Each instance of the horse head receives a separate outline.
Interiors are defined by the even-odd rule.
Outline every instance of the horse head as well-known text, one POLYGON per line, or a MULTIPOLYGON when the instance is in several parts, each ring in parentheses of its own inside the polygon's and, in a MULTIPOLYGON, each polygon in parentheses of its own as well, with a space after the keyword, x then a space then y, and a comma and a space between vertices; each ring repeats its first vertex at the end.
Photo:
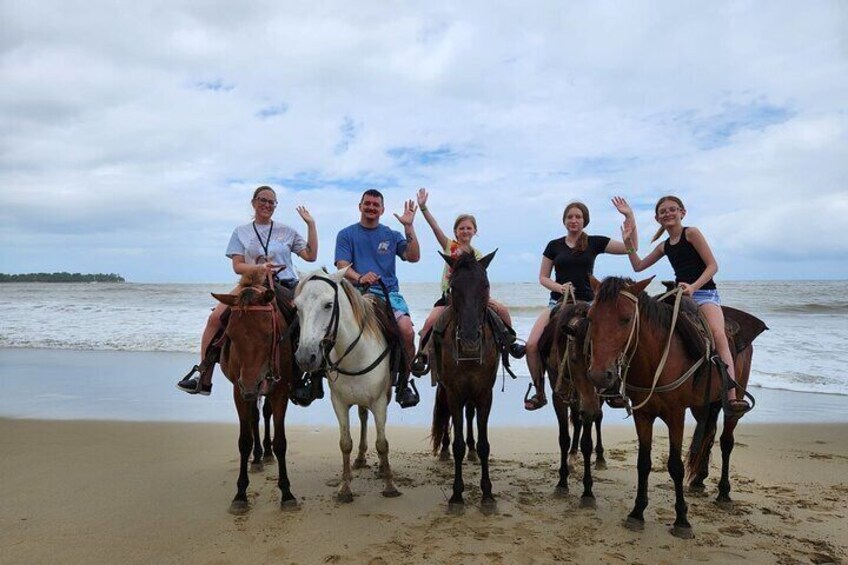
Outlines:
POLYGON ((579 410, 582 418, 594 419, 600 409, 600 399, 594 386, 588 378, 587 344, 589 339, 588 332, 588 321, 587 314, 590 304, 583 302, 578 302, 562 306, 552 321, 555 326, 554 340, 556 349, 555 356, 559 364, 558 371, 559 378, 570 378, 571 384, 576 392, 580 402, 579 410))
POLYGON ((472 253, 463 253, 459 257, 453 258, 441 253, 440 254, 451 269, 450 286, 450 302, 454 312, 457 328, 457 334, 461 347, 467 350, 478 348, 483 334, 483 325, 485 321, 490 292, 487 269, 497 250, 478 260, 472 253))
POLYGON ((325 354, 328 350, 329 340, 334 341, 339 328, 340 305, 339 291, 344 282, 345 268, 331 274, 322 269, 303 275, 295 291, 294 303, 297 309, 300 323, 300 332, 299 343, 295 356, 297 363, 303 370, 311 372, 321 369, 325 361, 325 354))
POLYGON ((225 332, 231 341, 227 361, 229 378, 237 385, 244 401, 256 400, 259 396, 262 382, 268 375, 274 376, 277 368, 277 341, 282 330, 282 318, 274 306, 275 294, 273 290, 259 286, 242 286, 237 294, 211 294, 214 298, 230 307, 232 312, 225 332))
POLYGON ((638 339, 639 297, 654 277, 635 283, 632 280, 618 277, 609 277, 600 282, 592 276, 590 282, 595 293, 595 299, 588 312, 592 353, 588 374, 590 380, 598 390, 606 390, 614 385, 618 376, 618 366, 628 353, 634 351, 638 339))

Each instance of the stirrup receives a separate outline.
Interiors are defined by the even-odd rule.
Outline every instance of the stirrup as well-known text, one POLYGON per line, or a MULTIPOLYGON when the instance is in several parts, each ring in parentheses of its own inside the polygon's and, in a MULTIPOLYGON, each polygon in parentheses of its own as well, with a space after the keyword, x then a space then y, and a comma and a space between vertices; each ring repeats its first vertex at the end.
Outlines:
POLYGON ((415 376, 420 377, 427 374, 430 370, 428 353, 420 352, 413 358, 410 368, 410 372, 415 376))
POLYGON ((529 411, 534 411, 541 408, 547 404, 547 399, 546 399, 543 391, 539 391, 531 397, 530 392, 534 387, 534 383, 531 382, 525 395, 524 398, 525 409, 529 411))

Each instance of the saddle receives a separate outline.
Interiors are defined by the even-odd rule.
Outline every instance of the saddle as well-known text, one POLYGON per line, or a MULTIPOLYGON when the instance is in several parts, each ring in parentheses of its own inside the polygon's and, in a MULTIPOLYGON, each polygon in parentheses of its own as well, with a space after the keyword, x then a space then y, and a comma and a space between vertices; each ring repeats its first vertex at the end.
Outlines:
POLYGON ((397 321, 389 303, 378 295, 371 293, 366 293, 366 297, 374 302, 374 314, 390 349, 390 370, 392 387, 396 385, 402 372, 404 377, 408 377, 409 371, 409 364, 397 321))

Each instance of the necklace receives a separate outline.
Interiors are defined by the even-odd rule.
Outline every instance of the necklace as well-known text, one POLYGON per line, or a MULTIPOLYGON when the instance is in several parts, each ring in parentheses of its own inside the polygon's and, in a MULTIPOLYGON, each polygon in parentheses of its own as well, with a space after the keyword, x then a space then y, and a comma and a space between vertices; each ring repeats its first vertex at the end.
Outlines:
POLYGON ((269 230, 265 241, 263 244, 262 238, 257 228, 255 221, 253 223, 253 229, 264 252, 264 256, 265 261, 270 261, 269 250, 269 246, 270 242, 271 234, 273 230, 273 221, 271 221, 269 230))

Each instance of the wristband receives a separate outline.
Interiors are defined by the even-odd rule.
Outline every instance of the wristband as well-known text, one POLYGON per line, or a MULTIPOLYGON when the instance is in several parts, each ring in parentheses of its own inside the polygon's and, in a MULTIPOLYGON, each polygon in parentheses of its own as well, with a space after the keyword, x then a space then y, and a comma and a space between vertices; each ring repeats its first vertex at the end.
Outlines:
POLYGON ((426 206, 421 204, 420 209, 422 212, 426 212, 428 210, 426 206))
POLYGON ((362 284, 361 280, 362 280, 363 275, 359 275, 358 279, 357 280, 357 284, 360 285, 362 284))
POLYGON ((632 254, 636 252, 636 251, 634 248, 630 247, 625 249, 627 254, 632 254))

